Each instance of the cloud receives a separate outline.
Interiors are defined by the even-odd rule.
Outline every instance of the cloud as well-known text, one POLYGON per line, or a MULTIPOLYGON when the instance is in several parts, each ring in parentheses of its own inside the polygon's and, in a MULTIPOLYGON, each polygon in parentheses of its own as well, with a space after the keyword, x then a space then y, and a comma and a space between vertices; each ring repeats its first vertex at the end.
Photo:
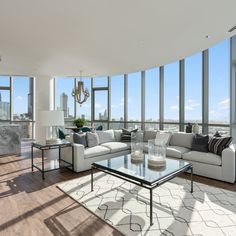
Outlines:
MULTIPOLYGON (((123 97, 120 101, 119 106, 123 107, 124 105, 124 99, 123 97)), ((128 104, 131 104, 132 103, 132 99, 130 98, 128 98, 128 104)))
POLYGON ((176 105, 172 105, 171 107, 170 105, 170 110, 174 111, 178 111, 179 109, 180 108, 176 105))
POLYGON ((23 100, 23 97, 21 96, 17 96, 16 99, 19 100, 23 100))
POLYGON ((218 103, 218 108, 220 111, 229 109, 230 105, 230 100, 231 99, 227 98, 218 103))
POLYGON ((195 110, 196 107, 200 106, 200 104, 196 102, 196 101, 192 99, 188 99, 186 102, 185 109, 187 111, 191 111, 195 110))
POLYGON ((213 120, 219 121, 220 120, 228 121, 229 119, 230 100, 229 98, 226 98, 220 101, 221 102, 216 103, 212 110, 209 111, 210 116, 211 115, 210 119, 213 120))

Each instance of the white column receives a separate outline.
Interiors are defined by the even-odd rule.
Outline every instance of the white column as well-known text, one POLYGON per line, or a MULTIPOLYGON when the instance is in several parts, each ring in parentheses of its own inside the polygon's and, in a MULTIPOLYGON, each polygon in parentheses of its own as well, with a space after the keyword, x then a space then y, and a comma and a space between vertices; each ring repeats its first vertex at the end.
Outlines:
POLYGON ((40 112, 40 111, 45 110, 53 110, 54 102, 53 98, 54 94, 54 79, 48 76, 36 76, 35 79, 35 140, 38 141, 45 141, 46 135, 46 128, 42 126, 41 126, 39 118, 40 112))

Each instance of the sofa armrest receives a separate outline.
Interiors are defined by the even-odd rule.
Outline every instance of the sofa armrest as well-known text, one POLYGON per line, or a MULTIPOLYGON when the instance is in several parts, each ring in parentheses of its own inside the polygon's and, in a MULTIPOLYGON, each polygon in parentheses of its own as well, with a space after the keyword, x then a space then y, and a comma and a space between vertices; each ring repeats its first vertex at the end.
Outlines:
MULTIPOLYGON (((84 146, 80 144, 73 143, 74 153, 74 171, 78 172, 79 166, 81 161, 80 160, 84 159, 84 146)), ((61 148, 61 159, 65 160, 69 162, 72 162, 72 149, 71 147, 61 148)))
POLYGON ((233 183, 235 182, 236 168, 236 145, 232 144, 230 146, 222 151, 222 176, 223 180, 229 182, 233 183))

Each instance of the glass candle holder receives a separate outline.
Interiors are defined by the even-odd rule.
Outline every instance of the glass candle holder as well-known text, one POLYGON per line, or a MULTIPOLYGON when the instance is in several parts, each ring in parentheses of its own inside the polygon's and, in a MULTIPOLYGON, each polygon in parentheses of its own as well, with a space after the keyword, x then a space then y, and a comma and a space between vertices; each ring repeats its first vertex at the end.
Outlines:
POLYGON ((134 159, 143 159, 144 155, 143 150, 143 133, 142 131, 138 131, 136 132, 132 132, 131 135, 131 158, 134 159))
POLYGON ((165 165, 166 161, 166 146, 164 142, 158 141, 154 139, 152 140, 148 140, 148 165, 153 166, 161 166, 165 165))

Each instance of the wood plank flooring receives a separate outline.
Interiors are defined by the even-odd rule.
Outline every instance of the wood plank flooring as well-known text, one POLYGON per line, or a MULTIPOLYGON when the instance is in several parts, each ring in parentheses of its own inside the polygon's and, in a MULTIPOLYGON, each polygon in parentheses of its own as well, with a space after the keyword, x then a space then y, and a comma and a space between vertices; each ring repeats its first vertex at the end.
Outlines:
MULTIPOLYGON (((83 207, 60 191, 56 186, 60 182, 89 174, 89 172, 79 173, 74 173, 68 170, 59 170, 46 173, 46 178, 43 182, 41 178, 41 173, 36 170, 32 173, 31 170, 30 145, 22 145, 22 153, 19 157, 15 155, 0 157, 0 235, 41 235, 45 236, 50 235, 67 235, 100 236, 113 235, 118 236, 123 235, 94 215, 89 212, 83 207)), ((196 181, 223 188, 236 192, 236 184, 230 184, 201 177, 194 175, 194 181, 196 181)), ((189 178, 189 174, 184 174, 183 178, 189 178)), ((36 152, 36 157, 40 156, 40 152, 36 152)))

